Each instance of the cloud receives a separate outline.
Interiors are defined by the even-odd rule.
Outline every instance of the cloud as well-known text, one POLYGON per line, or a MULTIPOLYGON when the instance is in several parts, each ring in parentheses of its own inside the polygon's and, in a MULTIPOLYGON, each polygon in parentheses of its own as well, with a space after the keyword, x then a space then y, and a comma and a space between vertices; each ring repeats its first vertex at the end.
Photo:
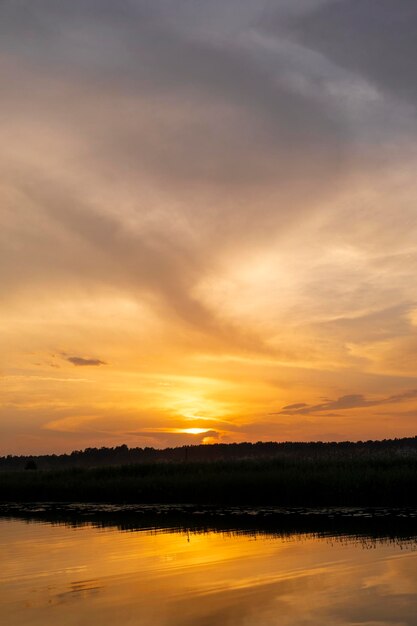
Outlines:
POLYGON ((308 406, 306 403, 297 403, 286 406, 282 409, 285 410, 290 410, 290 411, 302 409, 308 406))
MULTIPOLYGON (((105 346, 113 383, 97 380, 96 394, 75 385, 62 385, 59 397, 45 388, 54 381, 23 378, 7 393, 11 403, 26 403, 28 420, 32 419, 35 399, 42 415, 55 419, 54 403, 63 403, 73 415, 105 415, 110 426, 135 407, 147 408, 123 431, 164 426, 167 411, 178 417, 185 407, 235 423, 251 422, 250 437, 284 436, 276 424, 262 424, 262 417, 285 403, 285 415, 320 410, 327 415, 373 405, 371 399, 416 386, 415 351, 409 312, 416 300, 415 130, 404 139, 399 130, 416 81, 404 54, 415 47, 402 14, 406 1, 330 0, 209 0, 74 0, 0 1, 0 69, 7 88, 2 95, 0 176, 0 333, 6 374, 49 377, 49 362, 28 355, 28 350, 47 356, 58 345, 74 347, 75 353, 59 354, 75 367, 104 367, 105 362, 90 355, 91 346, 105 346), (181 376, 181 398, 161 385, 161 380, 175 373, 181 376), (301 387, 306 398, 317 397, 317 405, 291 401, 301 387), (214 381, 202 391, 192 378, 197 375, 214 381), (342 385, 358 393, 337 398, 342 385)), ((282 419, 286 437, 321 433, 306 420, 282 419)), ((125 436, 102 429, 90 437, 125 436)), ((247 435, 230 427, 230 437, 247 435)))
POLYGON ((72 378, 52 377, 48 376, 26 375, 15 375, 11 376, 2 376, 1 378, 4 380, 17 381, 21 380, 25 380, 32 381, 30 380, 41 381, 63 383, 90 383, 92 380, 81 378, 72 378))
MULTIPOLYGON (((335 334, 350 344, 356 342, 383 341, 402 336, 409 337, 411 327, 410 317, 412 309, 412 302, 406 302, 404 303, 400 302, 392 306, 371 311, 364 314, 347 317, 342 315, 330 320, 318 324, 328 335, 335 334)), ((371 297, 369 288, 367 288, 367 300, 369 303, 371 297)), ((356 294, 356 300, 359 300, 359 294, 356 294)), ((365 296, 363 298, 364 304, 366 304, 365 296)))
POLYGON ((415 34, 417 19, 417 6, 415 0, 346 0, 342 2, 331 2, 320 7, 309 15, 294 22, 294 31, 300 40, 318 50, 340 65, 363 76, 384 91, 388 91, 394 97, 402 97, 415 107, 417 94, 417 79, 414 61, 417 55, 417 41, 415 34))
MULTIPOLYGON (((222 343, 263 348, 261 341, 247 330, 240 334, 194 294, 201 280, 222 265, 229 252, 244 248, 246 255, 293 228, 318 205, 347 173, 351 139, 343 115, 329 98, 297 88, 287 76, 293 72, 305 79, 308 69, 284 37, 278 49, 270 50, 262 39, 253 36, 268 4, 249 2, 215 3, 208 9, 204 3, 178 2, 174 12, 166 2, 83 2, 41 1, 29 9, 27 2, 0 5, 0 41, 5 53, 4 70, 12 87, 7 94, 8 142, 3 144, 0 159, 8 164, 7 185, 17 204, 10 208, 14 246, 5 246, 0 266, 5 268, 2 283, 15 291, 47 284, 55 287, 68 279, 86 288, 97 284, 130 291, 139 299, 151 299, 154 308, 222 343), (22 255, 23 248, 31 259, 30 270, 22 255), (222 32, 228 23, 227 38, 222 32)), ((311 2, 298 2, 300 9, 311 2)))
POLYGON ((310 405, 303 403, 298 403, 285 406, 278 412, 273 414, 280 415, 307 415, 325 413, 329 415, 328 411, 355 409, 390 404, 394 404, 417 398, 417 389, 413 389, 402 393, 389 396, 384 398, 373 400, 367 399, 363 394, 353 394, 341 396, 335 400, 327 400, 322 403, 314 405, 310 405))
POLYGON ((101 360, 92 358, 87 358, 76 356, 68 356, 70 357, 65 357, 67 361, 78 367, 79 366, 97 366, 106 365, 107 363, 101 360))

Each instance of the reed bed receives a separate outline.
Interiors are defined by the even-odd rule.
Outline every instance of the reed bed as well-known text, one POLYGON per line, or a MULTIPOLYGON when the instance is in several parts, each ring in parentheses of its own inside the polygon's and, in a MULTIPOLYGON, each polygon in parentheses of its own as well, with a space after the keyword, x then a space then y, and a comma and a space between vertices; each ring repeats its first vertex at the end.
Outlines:
POLYGON ((66 502, 187 503, 215 505, 330 506, 417 506, 417 461, 415 457, 392 456, 388 454, 358 458, 300 458, 199 462, 169 462, 126 465, 108 467, 4 472, 0 472, 0 501, 31 502, 37 501, 66 502))

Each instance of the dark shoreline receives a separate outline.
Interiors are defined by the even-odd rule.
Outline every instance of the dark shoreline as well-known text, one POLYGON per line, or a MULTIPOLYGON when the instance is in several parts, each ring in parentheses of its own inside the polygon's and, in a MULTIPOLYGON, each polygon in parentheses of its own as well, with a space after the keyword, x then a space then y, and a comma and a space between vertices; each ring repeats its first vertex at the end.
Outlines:
POLYGON ((417 458, 387 455, 374 458, 318 458, 272 459, 206 462, 154 463, 92 468, 87 469, 39 470, 0 472, 0 502, 80 502, 150 504, 173 504, 187 502, 197 505, 228 507, 241 505, 279 507, 417 507, 417 458))
POLYGON ((413 457, 417 459, 417 436, 391 439, 358 441, 325 442, 321 441, 299 442, 295 441, 277 442, 256 442, 200 444, 161 449, 148 447, 144 448, 135 447, 129 448, 126 444, 114 447, 87 448, 83 450, 75 450, 70 453, 59 454, 27 455, 9 455, 0 457, 0 471, 22 471, 28 464, 34 464, 41 470, 61 470, 75 468, 91 468, 162 463, 176 464, 185 462, 198 463, 236 462, 249 460, 263 462, 274 459, 278 460, 303 462, 307 460, 323 461, 344 460, 348 461, 377 459, 413 457))

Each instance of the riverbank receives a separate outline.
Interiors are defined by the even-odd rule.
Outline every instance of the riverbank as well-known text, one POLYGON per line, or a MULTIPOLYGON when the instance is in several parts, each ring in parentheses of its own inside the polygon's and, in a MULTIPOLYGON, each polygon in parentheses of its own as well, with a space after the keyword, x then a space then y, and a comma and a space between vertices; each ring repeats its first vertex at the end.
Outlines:
POLYGON ((158 463, 84 469, 71 469, 46 471, 34 470, 0 473, 0 502, 101 502, 158 504, 179 503, 210 505, 301 506, 306 507, 331 506, 417 506, 417 459, 386 455, 375 458, 327 459, 254 460, 204 463, 158 463))

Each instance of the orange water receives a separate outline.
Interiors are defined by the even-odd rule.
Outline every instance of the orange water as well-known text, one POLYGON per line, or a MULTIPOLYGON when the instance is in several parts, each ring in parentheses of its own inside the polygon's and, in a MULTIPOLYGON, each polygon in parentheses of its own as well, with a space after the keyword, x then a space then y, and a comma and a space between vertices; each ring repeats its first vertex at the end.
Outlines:
POLYGON ((388 624, 394 626, 417 625, 417 553, 414 546, 389 543, 356 542, 351 539, 321 539, 295 536, 288 539, 213 533, 201 534, 149 531, 123 532, 119 530, 88 527, 76 528, 38 523, 0 520, 0 623, 6 626, 123 626, 127 625, 166 626, 337 626, 344 625, 379 626, 388 624))

